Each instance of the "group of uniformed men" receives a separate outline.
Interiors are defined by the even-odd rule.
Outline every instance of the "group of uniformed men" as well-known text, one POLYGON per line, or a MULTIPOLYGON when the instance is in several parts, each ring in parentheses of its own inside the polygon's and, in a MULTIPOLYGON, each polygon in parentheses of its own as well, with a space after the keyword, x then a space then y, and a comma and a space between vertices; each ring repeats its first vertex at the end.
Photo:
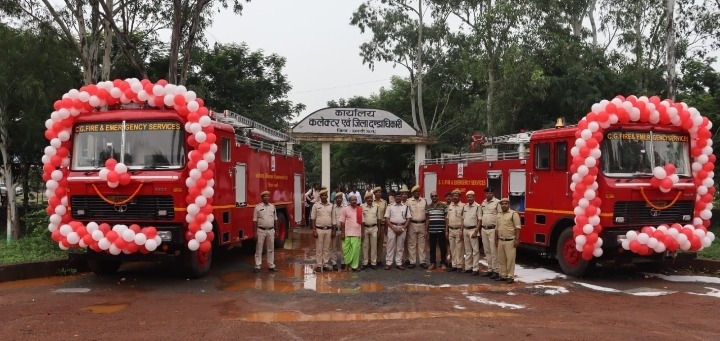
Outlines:
MULTIPOLYGON (((389 271, 395 263, 396 268, 404 271, 403 259, 407 262, 409 268, 415 268, 417 262, 421 268, 462 272, 480 275, 480 259, 479 246, 481 242, 487 263, 487 269, 481 276, 509 283, 514 283, 515 256, 521 227, 519 215, 509 208, 509 200, 505 198, 498 200, 490 187, 485 189, 486 199, 479 203, 475 202, 475 194, 472 190, 465 192, 467 203, 460 202, 461 191, 457 189, 446 194, 444 202, 439 201, 437 192, 431 192, 431 203, 420 197, 420 187, 416 185, 410 191, 404 186, 398 193, 390 192, 390 204, 381 197, 382 190, 379 186, 366 193, 363 204, 358 204, 358 195, 350 195, 348 205, 344 204, 344 193, 335 193, 335 203, 329 202, 327 189, 323 188, 318 191, 319 200, 312 205, 310 216, 316 247, 317 271, 330 271, 340 268, 358 272, 368 267, 375 269, 383 263, 377 260, 387 236, 384 268, 389 271), (427 236, 429 244, 430 261, 428 266, 425 252, 427 236), (440 249, 440 263, 436 257, 436 246, 440 249), (447 242, 450 248, 450 256, 447 255, 447 242)), ((270 271, 275 271, 273 248, 277 218, 275 208, 269 201, 269 191, 261 193, 262 203, 255 207, 253 223, 256 230, 257 240, 254 272, 260 272, 263 245, 267 242, 267 261, 270 271)))

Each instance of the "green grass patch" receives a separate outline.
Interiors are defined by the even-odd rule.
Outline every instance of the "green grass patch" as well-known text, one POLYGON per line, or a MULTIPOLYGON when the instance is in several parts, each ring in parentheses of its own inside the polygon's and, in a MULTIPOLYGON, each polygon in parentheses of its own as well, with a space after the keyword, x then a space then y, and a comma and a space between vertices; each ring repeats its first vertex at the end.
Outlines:
POLYGON ((5 234, 1 235, 0 246, 0 264, 6 264, 45 260, 66 259, 69 253, 60 249, 57 244, 50 238, 50 234, 47 229, 47 216, 44 210, 38 210, 25 215, 22 219, 29 232, 17 241, 7 243, 5 234))
POLYGON ((720 241, 716 238, 713 242, 711 246, 699 252, 698 255, 699 258, 718 260, 720 260, 720 241))

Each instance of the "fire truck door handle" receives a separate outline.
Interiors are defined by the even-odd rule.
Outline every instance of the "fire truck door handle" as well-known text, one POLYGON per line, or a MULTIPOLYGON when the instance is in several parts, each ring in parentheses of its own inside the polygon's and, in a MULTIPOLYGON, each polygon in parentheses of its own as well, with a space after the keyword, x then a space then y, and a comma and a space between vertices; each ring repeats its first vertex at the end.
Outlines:
POLYGON ((231 168, 228 170, 228 172, 230 177, 234 176, 233 175, 235 170, 231 168))
POLYGON ((529 177, 531 181, 529 181, 529 193, 532 194, 533 192, 533 185, 534 181, 533 174, 531 171, 529 174, 529 177))
POLYGON ((566 192, 566 196, 568 196, 570 195, 569 190, 570 177, 570 173, 568 172, 566 172, 566 182, 565 186, 566 192))

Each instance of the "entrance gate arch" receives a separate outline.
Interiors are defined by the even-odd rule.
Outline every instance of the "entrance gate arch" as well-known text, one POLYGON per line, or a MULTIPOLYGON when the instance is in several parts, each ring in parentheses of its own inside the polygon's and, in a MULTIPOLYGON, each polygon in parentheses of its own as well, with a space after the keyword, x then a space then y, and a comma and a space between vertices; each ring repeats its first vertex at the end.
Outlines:
POLYGON ((301 142, 321 142, 321 184, 330 189, 330 143, 337 142, 411 144, 415 144, 415 177, 419 180, 419 166, 425 159, 427 146, 437 143, 436 138, 424 137, 412 126, 394 114, 386 110, 367 108, 323 108, 312 113, 293 126, 291 133, 292 137, 301 142))

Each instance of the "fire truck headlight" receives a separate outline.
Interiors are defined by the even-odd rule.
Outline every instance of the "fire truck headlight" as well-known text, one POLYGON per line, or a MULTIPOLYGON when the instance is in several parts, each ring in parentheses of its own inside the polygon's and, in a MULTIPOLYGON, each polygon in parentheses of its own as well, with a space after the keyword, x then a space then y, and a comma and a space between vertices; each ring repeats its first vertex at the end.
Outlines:
POLYGON ((160 236, 161 240, 167 242, 172 240, 172 235, 171 231, 159 231, 158 230, 157 235, 160 236))
POLYGON ((80 216, 85 215, 85 211, 83 209, 79 209, 79 211, 78 209, 76 215, 80 216))
POLYGON ((690 221, 691 219, 691 215, 683 215, 682 218, 683 221, 690 221))
POLYGON ((167 210, 158 210, 157 214, 158 216, 162 216, 163 217, 168 215, 167 210))
POLYGON ((614 218, 615 223, 625 223, 625 218, 623 217, 615 217, 615 220, 614 218))

